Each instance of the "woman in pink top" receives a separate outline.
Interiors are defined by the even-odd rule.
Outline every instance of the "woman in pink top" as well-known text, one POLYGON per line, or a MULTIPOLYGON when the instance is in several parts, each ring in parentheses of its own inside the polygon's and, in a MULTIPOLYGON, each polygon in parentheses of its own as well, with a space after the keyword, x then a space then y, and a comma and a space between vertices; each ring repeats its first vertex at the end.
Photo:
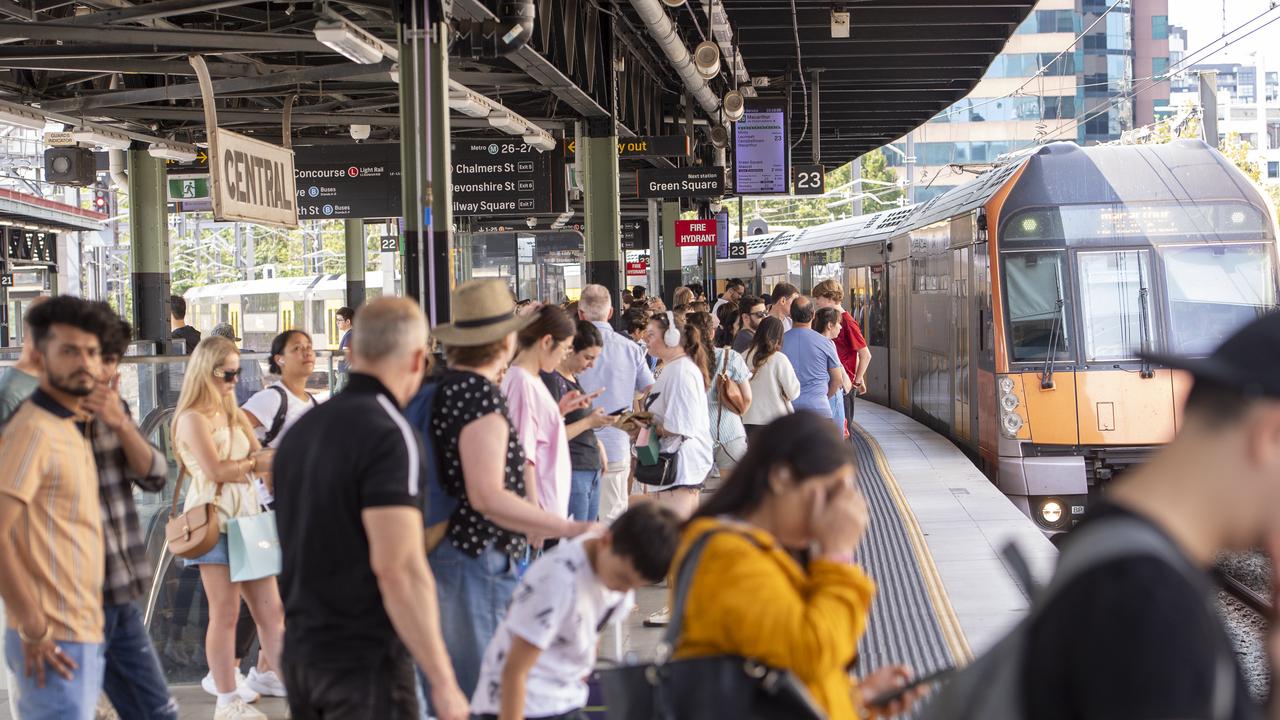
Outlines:
MULTIPOLYGON (((518 351, 505 375, 501 388, 507 397, 511 421, 527 456, 526 488, 539 507, 561 517, 567 517, 571 486, 571 463, 562 406, 555 401, 538 373, 554 371, 571 348, 576 326, 566 313, 557 307, 545 306, 539 310, 535 320, 518 333, 518 351)), ((584 396, 578 395, 568 401, 591 403, 584 396)))

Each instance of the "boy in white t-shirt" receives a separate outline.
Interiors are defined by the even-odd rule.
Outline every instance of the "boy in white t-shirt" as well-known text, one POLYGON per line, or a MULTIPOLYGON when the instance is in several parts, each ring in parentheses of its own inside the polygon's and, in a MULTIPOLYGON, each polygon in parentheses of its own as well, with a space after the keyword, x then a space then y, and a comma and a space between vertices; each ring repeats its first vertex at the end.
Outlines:
POLYGON ((594 669, 599 635, 608 623, 623 619, 634 605, 633 590, 665 578, 679 540, 680 520, 672 510, 654 503, 643 503, 626 511, 604 533, 590 533, 558 544, 529 567, 514 594, 506 614, 487 648, 470 709, 479 720, 579 720, 588 698, 588 678, 594 669))

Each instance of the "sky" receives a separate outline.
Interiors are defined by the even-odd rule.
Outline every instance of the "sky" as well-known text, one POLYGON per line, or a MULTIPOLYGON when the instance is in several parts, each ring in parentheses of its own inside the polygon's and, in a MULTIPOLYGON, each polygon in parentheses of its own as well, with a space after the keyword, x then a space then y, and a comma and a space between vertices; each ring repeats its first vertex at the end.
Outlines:
MULTIPOLYGON (((1277 0, 1169 0, 1169 24, 1188 28, 1188 49, 1193 52, 1220 38, 1226 32, 1232 30, 1254 17, 1280 4, 1277 0), (1224 26, 1224 9, 1226 16, 1224 26)), ((1196 62, 1223 62, 1228 58, 1240 58, 1258 50, 1268 50, 1268 65, 1274 67, 1280 63, 1280 50, 1274 49, 1280 46, 1280 20, 1233 44, 1226 52, 1220 51, 1211 56, 1197 57, 1196 62)), ((1280 6, 1267 15, 1231 37, 1237 37, 1248 30, 1280 16, 1280 6)))

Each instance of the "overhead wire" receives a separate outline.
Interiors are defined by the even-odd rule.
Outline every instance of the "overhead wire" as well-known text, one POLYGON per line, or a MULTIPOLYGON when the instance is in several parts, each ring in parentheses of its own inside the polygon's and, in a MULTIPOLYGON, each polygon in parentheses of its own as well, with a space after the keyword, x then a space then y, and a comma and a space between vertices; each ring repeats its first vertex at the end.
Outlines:
POLYGON ((796 53, 797 65, 797 72, 800 79, 803 95, 803 113, 804 121, 800 137, 790 146, 793 151, 806 137, 809 121, 809 109, 808 92, 802 62, 801 47, 798 30, 798 15, 795 0, 790 0, 792 12, 791 16, 796 53))

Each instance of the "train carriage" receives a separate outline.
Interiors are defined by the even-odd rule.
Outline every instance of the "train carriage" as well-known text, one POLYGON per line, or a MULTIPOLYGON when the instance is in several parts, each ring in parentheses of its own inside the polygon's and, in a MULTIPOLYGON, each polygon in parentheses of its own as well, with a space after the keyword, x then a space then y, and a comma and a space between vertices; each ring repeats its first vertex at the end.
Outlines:
POLYGON ((1167 145, 1082 148, 1059 142, 1016 155, 973 180, 925 203, 800 230, 779 253, 751 258, 764 266, 798 266, 803 291, 829 272, 832 251, 842 251, 846 304, 865 330, 875 358, 868 376, 869 398, 917 418, 964 447, 1003 491, 1048 533, 1067 530, 1084 511, 1090 495, 1173 436, 1190 378, 1138 359, 1143 350, 1206 355, 1239 326, 1277 306, 1275 224, 1263 195, 1234 165, 1200 141, 1179 141, 1167 145))

